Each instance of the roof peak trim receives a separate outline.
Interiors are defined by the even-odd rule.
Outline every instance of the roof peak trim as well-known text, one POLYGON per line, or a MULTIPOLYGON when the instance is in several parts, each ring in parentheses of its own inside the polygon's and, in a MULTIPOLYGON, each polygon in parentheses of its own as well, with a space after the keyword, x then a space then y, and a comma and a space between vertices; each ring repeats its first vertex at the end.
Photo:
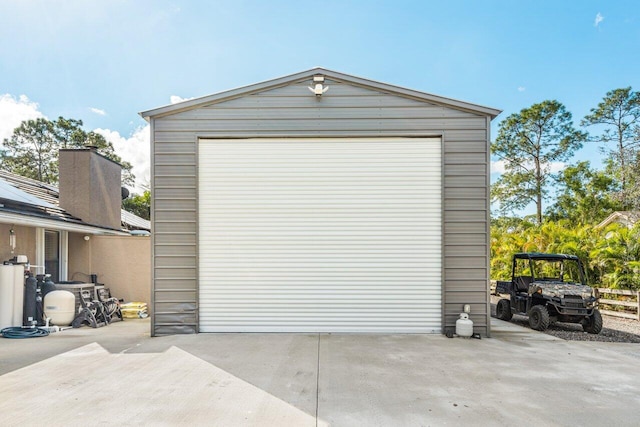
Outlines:
POLYGON ((362 86, 392 93, 398 95, 447 106, 453 108, 474 112, 494 118, 501 113, 501 110, 415 90, 350 75, 319 67, 315 67, 308 70, 261 82, 224 91, 145 111, 138 113, 145 119, 173 114, 194 109, 207 104, 224 101, 258 92, 283 86, 312 77, 318 74, 322 74, 326 77, 362 86))

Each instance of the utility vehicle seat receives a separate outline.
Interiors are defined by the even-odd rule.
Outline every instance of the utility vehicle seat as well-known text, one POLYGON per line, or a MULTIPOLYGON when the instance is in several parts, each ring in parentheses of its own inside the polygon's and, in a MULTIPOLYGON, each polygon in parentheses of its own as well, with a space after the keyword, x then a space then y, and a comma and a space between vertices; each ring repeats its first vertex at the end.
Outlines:
POLYGON ((522 292, 527 293, 529 289, 529 285, 533 282, 533 277, 531 276, 519 276, 514 279, 517 292, 522 292))

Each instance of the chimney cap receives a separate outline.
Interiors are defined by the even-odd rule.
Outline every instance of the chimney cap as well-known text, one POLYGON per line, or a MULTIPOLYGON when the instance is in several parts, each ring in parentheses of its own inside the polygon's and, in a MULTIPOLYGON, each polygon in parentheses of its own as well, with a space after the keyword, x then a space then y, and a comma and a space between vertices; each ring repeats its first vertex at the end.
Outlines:
POLYGON ((63 153, 72 152, 78 152, 93 153, 103 159, 113 163, 121 167, 123 166, 118 162, 114 160, 109 158, 97 151, 97 146, 86 146, 83 148, 63 148, 59 149, 59 154, 63 153))

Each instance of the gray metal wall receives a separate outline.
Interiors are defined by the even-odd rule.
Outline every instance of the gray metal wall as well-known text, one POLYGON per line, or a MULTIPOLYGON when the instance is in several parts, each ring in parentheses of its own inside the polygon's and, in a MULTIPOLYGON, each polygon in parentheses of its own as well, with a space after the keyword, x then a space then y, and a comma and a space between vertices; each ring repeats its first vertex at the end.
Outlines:
POLYGON ((197 304, 197 229, 197 140, 201 137, 213 137, 326 136, 338 137, 361 136, 442 136, 444 143, 444 212, 443 217, 444 249, 444 327, 453 327, 463 304, 470 304, 476 332, 487 334, 489 318, 488 291, 489 223, 489 116, 428 103, 423 101, 329 79, 325 82, 331 89, 318 99, 307 90, 311 78, 287 85, 190 110, 151 118, 152 146, 152 186, 153 262, 152 300, 155 315, 152 321, 152 333, 156 335, 197 332, 198 323, 197 304))

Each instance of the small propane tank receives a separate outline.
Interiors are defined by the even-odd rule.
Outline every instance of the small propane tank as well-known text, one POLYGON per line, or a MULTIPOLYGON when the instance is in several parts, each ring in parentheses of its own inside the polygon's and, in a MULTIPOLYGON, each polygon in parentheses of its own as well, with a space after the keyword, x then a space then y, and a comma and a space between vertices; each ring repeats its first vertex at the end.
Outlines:
POLYGON ((473 334, 473 322, 469 319, 469 315, 466 313, 460 313, 460 317, 456 322, 456 333, 459 337, 470 338, 473 334))

